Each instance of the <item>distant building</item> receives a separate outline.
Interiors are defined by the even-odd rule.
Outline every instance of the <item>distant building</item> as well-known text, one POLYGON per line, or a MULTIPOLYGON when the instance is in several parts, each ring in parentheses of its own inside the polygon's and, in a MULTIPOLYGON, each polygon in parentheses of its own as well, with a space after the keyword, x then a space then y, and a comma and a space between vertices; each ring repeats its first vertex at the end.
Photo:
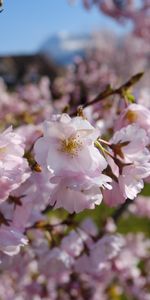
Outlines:
POLYGON ((58 75, 60 71, 60 67, 57 66, 48 56, 41 54, 37 54, 33 55, 24 55, 10 56, 6 56, 0 57, 0 77, 2 77, 7 85, 10 86, 10 87, 20 83, 34 82, 38 82, 41 76, 47 76, 52 80, 58 75))

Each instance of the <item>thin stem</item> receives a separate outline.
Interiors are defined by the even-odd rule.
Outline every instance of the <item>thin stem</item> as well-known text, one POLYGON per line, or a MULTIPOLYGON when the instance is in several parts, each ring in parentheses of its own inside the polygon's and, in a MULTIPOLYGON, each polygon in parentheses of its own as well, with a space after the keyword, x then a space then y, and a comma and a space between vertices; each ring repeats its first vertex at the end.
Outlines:
POLYGON ((111 217, 114 221, 116 223, 118 222, 120 218, 126 210, 128 207, 132 202, 132 200, 128 199, 127 199, 125 203, 124 203, 117 209, 115 211, 112 215, 111 217))
POLYGON ((106 144, 104 145, 110 146, 111 145, 110 142, 107 141, 103 139, 99 138, 97 140, 101 143, 106 144))
MULTIPOLYGON (((143 75, 143 72, 141 72, 131 77, 131 79, 129 80, 124 84, 118 88, 117 89, 113 89, 110 85, 107 86, 105 90, 98 94, 95 99, 94 99, 90 102, 86 102, 86 103, 82 105, 82 109, 83 109, 89 106, 93 105, 106 98, 113 95, 117 94, 121 96, 122 97, 124 97, 124 92, 126 91, 132 86, 138 82, 143 75)), ((70 114, 71 117, 76 115, 78 110, 77 108, 73 113, 70 114)))

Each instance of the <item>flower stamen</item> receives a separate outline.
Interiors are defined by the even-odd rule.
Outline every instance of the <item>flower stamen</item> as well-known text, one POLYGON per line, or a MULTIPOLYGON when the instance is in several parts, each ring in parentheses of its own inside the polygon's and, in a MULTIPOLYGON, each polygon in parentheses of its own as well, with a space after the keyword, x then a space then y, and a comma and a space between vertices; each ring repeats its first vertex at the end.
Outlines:
POLYGON ((71 156, 75 156, 79 153, 78 152, 82 147, 82 143, 78 138, 74 137, 70 137, 67 139, 65 139, 61 141, 61 144, 60 151, 64 152, 71 155, 71 156))
POLYGON ((128 110, 125 116, 126 119, 131 123, 132 123, 136 122, 138 117, 136 112, 132 111, 133 110, 128 110))

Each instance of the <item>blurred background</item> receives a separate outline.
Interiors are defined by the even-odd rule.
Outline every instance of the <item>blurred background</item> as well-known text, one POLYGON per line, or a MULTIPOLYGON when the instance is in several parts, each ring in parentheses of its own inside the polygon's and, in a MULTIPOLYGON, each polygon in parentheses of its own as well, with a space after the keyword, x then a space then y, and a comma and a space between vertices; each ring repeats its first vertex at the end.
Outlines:
MULTIPOLYGON (((149 96, 150 92, 150 0, 5 0, 0 0, 0 131, 12 126, 16 133, 24 136, 26 141, 26 154, 31 153, 34 143, 42 134, 42 121, 49 120, 52 115, 63 112, 70 114, 76 110, 78 105, 88 105, 84 111, 85 115, 90 122, 99 129, 102 137, 108 141, 117 129, 115 125, 117 120, 126 107, 127 102, 144 105, 141 111, 142 127, 147 126, 147 132, 150 127, 148 115, 149 110, 144 111, 145 107, 150 110, 149 96), (120 87, 134 75, 144 71, 144 75, 140 81, 126 91, 106 98, 90 107, 88 102, 94 99, 102 92, 120 87)), ((118 232, 126 235, 127 246, 121 254, 118 270, 114 277, 110 277, 114 271, 114 263, 109 272, 104 272, 104 285, 95 285, 96 280, 89 277, 89 283, 84 287, 81 280, 81 292, 85 292, 85 297, 79 298, 74 292, 76 288, 80 292, 80 282, 72 277, 68 285, 53 281, 51 287, 50 281, 53 276, 53 271, 47 267, 49 251, 45 250, 45 242, 47 238, 49 248, 49 235, 47 231, 42 238, 39 230, 35 235, 31 233, 31 242, 27 248, 27 257, 24 251, 11 262, 7 258, 2 265, 0 256, 1 273, 0 290, 0 300, 31 300, 50 299, 49 294, 53 293, 53 283, 54 285, 54 299, 65 300, 69 299, 136 300, 150 300, 150 261, 149 257, 150 239, 150 178, 148 178, 141 195, 129 206, 124 207, 126 211, 115 209, 110 208, 103 203, 94 210, 82 212, 76 216, 75 222, 80 223, 88 216, 94 221, 101 234, 101 228, 109 232, 118 232), (44 275, 44 281, 34 268, 36 259, 38 267, 44 275), (71 285, 72 294, 77 296, 68 299, 68 291, 71 285), (92 299, 89 293, 96 290, 96 295, 92 299), (59 286, 59 290, 57 298, 57 286, 59 286), (115 222, 111 222, 110 215, 115 222), (39 263, 37 256, 37 252, 39 256, 39 263)), ((35 218, 44 220, 42 215, 46 213, 45 204, 47 206, 46 191, 38 201, 35 195, 35 218)), ((58 223, 67 217, 66 212, 61 210, 57 212, 52 210, 47 216, 58 223)), ((4 213, 11 214, 10 208, 20 208, 20 197, 13 198, 4 209, 4 213)), ((59 242, 63 235, 59 228, 54 226, 54 234, 59 242)), ((131 123, 136 121, 135 114, 130 109, 127 119, 131 123)), ((0 210, 1 223, 7 223, 3 215, 0 210)), ((54 275, 60 269, 54 264, 54 275)), ((66 223, 68 227, 69 230, 70 223, 66 223)))
MULTIPOLYGON (((52 81, 59 74, 60 74, 79 56, 83 58, 88 55, 94 59, 94 55, 96 61, 103 70, 106 76, 106 70, 109 64, 109 72, 111 72, 111 67, 117 69, 119 75, 127 77, 132 74, 148 67, 149 63, 149 48, 148 43, 143 48, 144 41, 136 37, 131 36, 133 25, 130 19, 119 23, 115 19, 108 16, 94 6, 90 9, 84 9, 83 4, 79 1, 56 0, 52 1, 47 0, 41 1, 34 0, 30 1, 19 0, 5 0, 3 3, 3 10, 0 16, 0 26, 1 30, 0 47, 0 75, 4 80, 8 87, 12 87, 18 83, 36 82, 40 76, 47 75, 52 81), (100 63, 100 57, 95 57, 102 54, 103 60, 102 66, 100 63), (97 54, 91 54, 95 50, 97 54)), ((117 5, 121 5, 125 1, 118 1, 117 5)), ((137 6, 140 5, 140 1, 136 0, 137 6)))

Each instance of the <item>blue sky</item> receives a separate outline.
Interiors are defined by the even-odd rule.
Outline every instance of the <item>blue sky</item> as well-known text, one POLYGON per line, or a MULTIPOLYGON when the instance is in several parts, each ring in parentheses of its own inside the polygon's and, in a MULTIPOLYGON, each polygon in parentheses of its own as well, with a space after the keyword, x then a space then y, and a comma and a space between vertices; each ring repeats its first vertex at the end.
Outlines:
POLYGON ((68 4, 68 0, 4 0, 4 11, 0 15, 0 55, 24 53, 31 53, 36 52, 43 42, 51 35, 63 31, 76 33, 87 32, 103 28, 113 29, 119 32, 123 32, 125 29, 109 18, 99 13, 95 7, 90 11, 84 10, 80 0, 73 6, 68 4))

